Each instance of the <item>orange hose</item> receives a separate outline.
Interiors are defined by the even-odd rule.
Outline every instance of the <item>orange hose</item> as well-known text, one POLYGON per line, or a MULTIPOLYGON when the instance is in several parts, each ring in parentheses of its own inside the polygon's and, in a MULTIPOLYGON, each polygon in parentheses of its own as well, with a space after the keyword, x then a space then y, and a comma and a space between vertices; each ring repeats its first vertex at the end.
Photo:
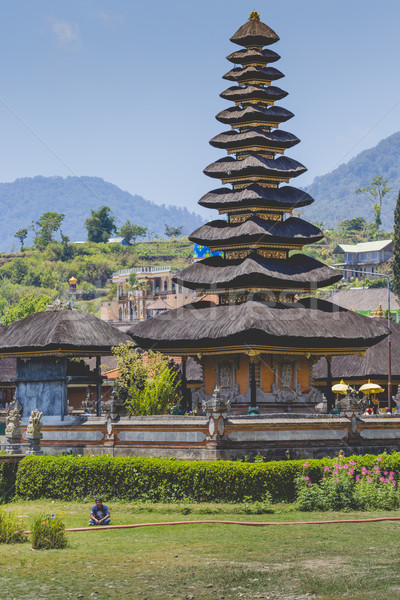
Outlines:
POLYGON ((87 527, 73 528, 66 529, 67 532, 79 532, 95 530, 126 529, 153 526, 180 525, 199 524, 208 523, 233 525, 256 526, 285 525, 322 525, 327 524, 358 523, 382 522, 389 521, 400 521, 400 517, 379 517, 381 518, 357 519, 320 520, 318 521, 302 521, 260 522, 238 521, 210 520, 193 520, 170 522, 163 522, 143 523, 123 525, 89 526, 87 527))

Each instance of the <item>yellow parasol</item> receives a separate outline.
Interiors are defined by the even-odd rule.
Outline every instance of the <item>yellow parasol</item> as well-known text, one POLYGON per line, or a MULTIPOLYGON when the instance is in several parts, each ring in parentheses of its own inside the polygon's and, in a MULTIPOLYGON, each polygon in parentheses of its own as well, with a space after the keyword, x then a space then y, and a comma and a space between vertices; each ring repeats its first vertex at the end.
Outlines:
POLYGON ((338 394, 341 394, 346 395, 349 389, 349 387, 347 384, 346 385, 342 379, 339 384, 336 384, 331 387, 332 391, 338 394))
POLYGON ((384 390, 380 385, 373 383, 369 380, 368 383, 362 385, 359 389, 359 391, 361 391, 365 394, 375 394, 384 392, 384 390))

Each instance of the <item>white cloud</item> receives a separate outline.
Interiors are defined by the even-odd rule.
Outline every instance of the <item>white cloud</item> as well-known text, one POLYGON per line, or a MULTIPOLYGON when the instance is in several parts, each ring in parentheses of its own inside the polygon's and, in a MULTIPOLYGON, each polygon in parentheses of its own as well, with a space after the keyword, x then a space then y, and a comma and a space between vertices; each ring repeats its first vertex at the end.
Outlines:
POLYGON ((57 39, 60 44, 68 44, 79 40, 79 28, 77 24, 68 22, 63 20, 59 20, 51 19, 51 27, 54 34, 56 35, 57 39))

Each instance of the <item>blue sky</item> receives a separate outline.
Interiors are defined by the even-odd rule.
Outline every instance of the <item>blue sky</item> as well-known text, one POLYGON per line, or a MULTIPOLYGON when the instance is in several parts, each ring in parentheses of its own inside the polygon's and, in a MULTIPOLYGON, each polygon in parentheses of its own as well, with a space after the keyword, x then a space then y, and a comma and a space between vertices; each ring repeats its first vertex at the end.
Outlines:
POLYGON ((276 65, 286 76, 278 84, 290 93, 282 104, 296 114, 283 128, 299 136, 303 142, 289 153, 308 167, 309 171, 295 182, 303 186, 400 129, 400 78, 398 73, 400 4, 397 0, 361 0, 258 2, 243 0, 162 1, 110 0, 0 0, 0 52, 1 58, 0 111, 0 138, 1 142, 0 181, 36 175, 90 175, 102 177, 128 191, 158 203, 177 204, 196 211, 198 198, 217 184, 201 172, 206 165, 224 155, 207 144, 210 138, 227 128, 215 121, 215 114, 229 105, 218 96, 230 84, 220 78, 231 67, 225 57, 236 48, 228 39, 246 19, 252 9, 260 11, 261 19, 275 30, 282 40, 272 47, 283 57, 276 65))

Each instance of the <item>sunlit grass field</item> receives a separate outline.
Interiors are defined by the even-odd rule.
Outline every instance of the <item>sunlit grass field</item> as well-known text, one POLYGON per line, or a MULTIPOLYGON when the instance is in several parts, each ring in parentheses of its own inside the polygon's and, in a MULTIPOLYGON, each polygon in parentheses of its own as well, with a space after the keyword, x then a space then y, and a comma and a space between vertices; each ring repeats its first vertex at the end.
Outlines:
MULTIPOLYGON (((246 599, 260 598, 281 600, 350 598, 354 600, 400 600, 400 521, 359 524, 307 525, 274 525, 267 527, 247 527, 235 525, 200 524, 104 531, 98 530, 68 534, 69 546, 62 550, 32 550, 30 543, 14 545, 0 545, 0 600, 55 600, 73 598, 107 600, 125 598, 144 600, 179 599, 183 600, 246 599)), ((298 513, 291 505, 274 505, 274 514, 249 514, 252 505, 206 504, 175 505, 135 504, 110 502, 112 524, 203 519, 214 519, 249 521, 301 521, 323 519, 345 519, 384 516, 400 516, 400 511, 365 513, 298 513)), ((40 512, 61 514, 67 527, 87 526, 91 503, 38 501, 10 503, 6 508, 21 516, 28 529, 32 517, 40 512)))

